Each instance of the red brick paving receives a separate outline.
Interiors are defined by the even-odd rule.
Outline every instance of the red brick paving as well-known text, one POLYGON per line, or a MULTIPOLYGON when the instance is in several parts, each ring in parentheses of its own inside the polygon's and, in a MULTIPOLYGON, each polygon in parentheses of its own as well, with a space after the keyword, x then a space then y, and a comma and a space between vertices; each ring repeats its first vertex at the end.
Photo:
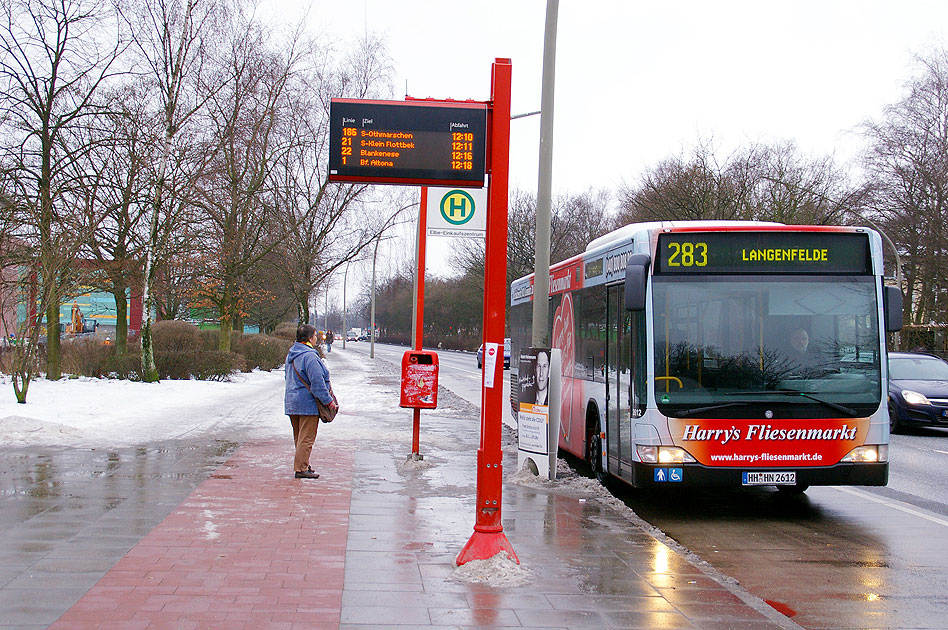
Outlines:
POLYGON ((316 447, 311 461, 321 476, 318 480, 293 479, 291 446, 289 441, 246 444, 122 559, 50 628, 57 630, 102 628, 127 629, 275 628, 316 630, 339 627, 351 493, 352 457, 348 451, 316 447))

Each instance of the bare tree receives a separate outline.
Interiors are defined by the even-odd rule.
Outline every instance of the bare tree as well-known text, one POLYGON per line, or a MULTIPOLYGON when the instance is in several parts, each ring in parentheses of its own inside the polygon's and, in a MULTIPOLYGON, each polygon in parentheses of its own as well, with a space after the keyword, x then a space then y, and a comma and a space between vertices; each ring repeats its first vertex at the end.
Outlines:
POLYGON ((153 189, 146 244, 143 285, 142 364, 144 380, 151 382, 159 380, 155 365, 151 334, 152 287, 156 276, 156 263, 161 254, 162 227, 169 225, 171 214, 168 210, 168 170, 181 133, 204 106, 229 80, 229 76, 220 74, 220 67, 209 62, 226 9, 225 0, 139 0, 123 11, 123 18, 133 34, 133 42, 147 70, 148 79, 159 95, 163 133, 161 152, 153 189))
POLYGON ((742 179, 751 183, 748 203, 751 217, 756 220, 762 220, 793 224, 827 225, 848 223, 863 203, 866 188, 853 186, 845 172, 837 166, 831 157, 809 158, 802 156, 792 142, 752 147, 734 166, 749 174, 742 179))
POLYGON ((256 296, 254 300, 248 302, 246 309, 246 321, 256 324, 261 332, 271 331, 279 324, 290 320, 296 317, 298 309, 295 293, 290 281, 292 276, 286 273, 287 260, 280 248, 275 248, 250 270, 244 279, 247 285, 247 292, 256 296))
POLYGON ((87 155, 81 196, 84 228, 90 236, 85 246, 88 254, 96 263, 96 268, 90 275, 90 281, 113 295, 116 306, 115 348, 117 353, 124 354, 128 352, 128 319, 127 298, 130 291, 141 286, 145 226, 149 204, 148 196, 153 180, 152 167, 160 134, 153 115, 146 108, 147 95, 140 86, 129 85, 118 92, 112 100, 111 110, 98 124, 85 130, 86 142, 94 148, 87 155))
POLYGON ((357 258, 392 226, 403 220, 403 212, 418 205, 402 191, 390 188, 373 199, 370 187, 360 184, 335 184, 328 181, 329 111, 331 97, 378 98, 386 96, 390 87, 391 64, 383 40, 370 34, 355 45, 353 53, 338 61, 333 58, 333 49, 310 46, 314 54, 307 59, 308 67, 292 100, 295 136, 288 151, 277 166, 275 186, 276 199, 286 239, 280 245, 288 281, 297 304, 299 321, 306 322, 309 317, 309 298, 338 269, 357 258))
POLYGON ((906 321, 916 324, 943 323, 948 320, 948 288, 944 279, 948 276, 948 145, 948 51, 941 49, 918 59, 919 73, 908 82, 906 96, 899 102, 887 107, 881 120, 867 122, 863 128, 872 145, 864 158, 872 196, 867 206, 867 214, 879 223, 900 250, 904 275, 905 307, 906 321))
MULTIPOLYGON (((616 222, 611 206, 611 194, 604 190, 590 189, 580 194, 564 194, 553 198, 551 224, 551 262, 559 262, 584 251, 589 242, 611 230, 616 222)), ((507 270, 508 284, 515 279, 534 272, 535 260, 536 195, 520 190, 513 190, 510 195, 508 211, 507 270)), ((466 241, 458 244, 453 256, 453 263, 473 278, 480 277, 483 283, 484 255, 484 241, 466 241)))
POLYGON ((695 146, 690 156, 681 155, 664 160, 644 174, 637 186, 623 186, 619 192, 619 225, 637 222, 668 220, 702 220, 719 219, 730 220, 746 218, 746 214, 749 183, 740 175, 745 174, 743 170, 722 162, 715 154, 713 144, 709 142, 701 142, 695 146))
MULTIPOLYGON (((36 248, 40 306, 46 317, 48 361, 47 378, 58 379, 61 373, 59 323, 60 301, 82 239, 77 233, 79 227, 68 199, 82 173, 76 166, 89 147, 77 143, 76 128, 103 111, 95 96, 114 73, 115 62, 123 48, 117 32, 112 45, 104 48, 98 43, 109 22, 109 6, 104 2, 81 2, 77 0, 4 0, 0 7, 0 103, 3 113, 4 161, 17 180, 15 191, 25 233, 36 248)), ((18 402, 24 402, 33 372, 26 348, 19 354, 13 382, 18 402)), ((20 345, 34 345, 39 342, 40 331, 33 321, 20 345)))
POLYGON ((279 241, 281 234, 274 229, 280 226, 272 186, 275 167, 291 148, 290 133, 294 119, 289 115, 288 88, 299 61, 295 42, 291 42, 284 54, 274 51, 267 43, 273 35, 252 21, 236 29, 231 40, 226 72, 235 78, 212 99, 209 113, 216 147, 215 158, 200 181, 201 200, 199 204, 209 228, 207 235, 212 258, 205 285, 205 298, 216 305, 221 317, 220 350, 230 351, 230 332, 244 311, 244 277, 279 241))
POLYGON ((861 206, 864 189, 850 185, 846 175, 830 157, 811 158, 801 155, 792 142, 751 145, 722 159, 717 156, 712 143, 704 141, 695 146, 690 157, 680 156, 664 160, 644 174, 636 186, 622 186, 619 192, 619 225, 645 221, 682 220, 753 220, 800 224, 827 224, 845 222, 861 206))

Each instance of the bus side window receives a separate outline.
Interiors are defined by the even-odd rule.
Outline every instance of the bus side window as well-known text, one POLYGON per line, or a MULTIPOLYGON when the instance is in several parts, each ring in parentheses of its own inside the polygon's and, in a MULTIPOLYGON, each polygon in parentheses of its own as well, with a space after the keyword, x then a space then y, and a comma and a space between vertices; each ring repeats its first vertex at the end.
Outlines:
POLYGON ((631 392, 630 405, 633 417, 640 417, 644 414, 647 404, 646 377, 647 368, 646 321, 646 315, 644 311, 627 312, 629 318, 631 357, 630 366, 631 372, 631 392))
POLYGON ((584 330, 582 341, 582 347, 577 349, 582 352, 578 356, 585 366, 585 373, 581 377, 600 382, 604 382, 606 334, 605 326, 606 316, 606 294, 605 287, 599 286, 585 290, 579 306, 584 330))

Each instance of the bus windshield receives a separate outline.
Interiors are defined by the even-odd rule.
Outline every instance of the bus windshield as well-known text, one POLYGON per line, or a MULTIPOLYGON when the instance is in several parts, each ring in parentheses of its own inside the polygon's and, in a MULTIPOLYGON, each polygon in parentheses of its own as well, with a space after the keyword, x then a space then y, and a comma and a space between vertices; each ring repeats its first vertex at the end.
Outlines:
POLYGON ((677 277, 653 276, 655 397, 660 410, 668 416, 722 418, 761 417, 762 412, 770 410, 774 417, 836 417, 872 414, 881 403, 880 344, 875 283, 872 277, 730 276, 677 277))

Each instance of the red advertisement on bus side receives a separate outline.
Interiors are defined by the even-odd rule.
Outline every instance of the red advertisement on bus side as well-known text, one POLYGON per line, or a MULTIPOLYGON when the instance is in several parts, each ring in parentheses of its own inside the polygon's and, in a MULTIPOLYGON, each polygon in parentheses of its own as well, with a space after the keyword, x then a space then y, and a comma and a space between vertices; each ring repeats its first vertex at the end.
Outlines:
POLYGON ((580 411, 576 413, 577 418, 572 418, 572 410, 577 409, 583 410, 585 402, 585 389, 583 381, 573 377, 576 353, 575 344, 575 323, 572 299, 570 293, 565 293, 554 314, 552 333, 552 347, 561 350, 562 372, 561 411, 560 421, 561 425, 561 445, 571 452, 582 453, 585 419, 580 411))
POLYGON ((773 467, 778 466, 791 466, 795 467, 835 465, 853 449, 864 444, 870 423, 869 418, 819 419, 782 419, 776 420, 750 419, 713 419, 669 418, 669 427, 674 443, 687 451, 702 464, 709 466, 773 467))

